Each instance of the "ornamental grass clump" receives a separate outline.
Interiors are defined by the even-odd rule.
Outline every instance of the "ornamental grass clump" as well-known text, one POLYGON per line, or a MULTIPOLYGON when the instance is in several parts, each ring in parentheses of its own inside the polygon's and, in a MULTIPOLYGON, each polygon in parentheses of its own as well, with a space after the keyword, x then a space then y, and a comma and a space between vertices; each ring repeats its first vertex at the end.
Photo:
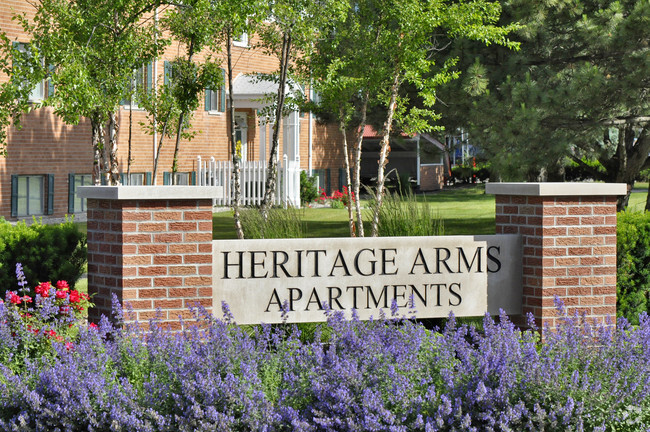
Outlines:
MULTIPOLYGON (((591 326, 579 317, 563 314, 557 332, 546 331, 543 343, 535 331, 521 331, 502 314, 497 321, 486 315, 482 330, 458 324, 452 316, 442 331, 427 330, 415 320, 396 316, 396 306, 390 316, 362 322, 355 316, 347 320, 340 311, 326 309, 328 338, 324 340, 317 331, 312 339, 305 339, 294 325, 260 325, 246 331, 236 325, 226 305, 221 320, 197 309, 198 324, 173 333, 154 319, 144 331, 139 323, 114 326, 104 317, 98 327, 81 326, 68 347, 63 341, 51 340, 48 355, 25 360, 23 368, 11 368, 4 356, 0 368, 0 430, 179 431, 619 431, 645 431, 650 425, 650 318, 643 313, 634 327, 621 319, 616 326, 591 326)), ((13 336, 3 320, 0 350, 7 353, 13 336)), ((122 322, 118 307, 114 321, 122 322)))

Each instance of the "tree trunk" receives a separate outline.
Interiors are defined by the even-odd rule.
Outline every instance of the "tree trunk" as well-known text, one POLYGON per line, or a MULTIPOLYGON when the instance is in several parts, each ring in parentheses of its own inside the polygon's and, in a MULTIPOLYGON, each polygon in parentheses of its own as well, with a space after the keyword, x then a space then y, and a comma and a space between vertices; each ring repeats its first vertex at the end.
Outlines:
POLYGON ((381 142, 380 156, 378 170, 375 208, 373 210, 373 216, 371 232, 372 237, 378 236, 378 232, 379 216, 383 200, 385 181, 385 168, 388 162, 388 157, 390 150, 389 140, 397 99, 400 81, 400 72, 396 69, 391 87, 390 100, 388 108, 387 118, 383 128, 383 134, 381 142))
POLYGON ((615 159, 615 172, 613 176, 613 181, 620 183, 626 183, 628 186, 628 191, 626 195, 618 198, 617 203, 617 211, 623 211, 628 205, 630 194, 636 178, 641 170, 645 167, 648 160, 648 154, 650 151, 650 141, 648 138, 648 127, 644 127, 639 134, 636 133, 634 125, 629 124, 619 128, 619 134, 615 159))
POLYGON ((90 117, 91 122, 93 153, 93 159, 92 180, 94 185, 100 185, 101 181, 103 145, 103 130, 101 122, 98 115, 94 115, 90 117))
POLYGON ((168 116, 163 125, 163 128, 161 132, 161 135, 158 142, 156 154, 154 162, 152 177, 152 184, 156 186, 157 182, 156 177, 157 179, 158 164, 161 151, 169 122, 169 118, 168 116))
POLYGON ((348 196, 348 201, 347 206, 350 237, 356 237, 355 231, 354 214, 352 208, 352 198, 353 194, 351 186, 351 180, 350 165, 348 145, 347 136, 342 108, 340 111, 339 128, 343 138, 343 148, 346 179, 346 184, 348 196))
POLYGON ((181 112, 179 116, 176 135, 176 139, 171 170, 172 173, 171 178, 172 185, 176 185, 177 181, 176 175, 175 175, 178 170, 178 156, 180 148, 180 143, 182 131, 183 124, 185 115, 185 112, 181 112))
POLYGON ((368 87, 365 91, 361 108, 361 120, 359 128, 357 132, 356 139, 355 153, 353 165, 354 167, 354 193, 356 198, 355 205, 357 221, 357 237, 364 237, 364 227, 361 209, 360 198, 360 179, 361 161, 363 137, 363 133, 366 125, 367 117, 367 109, 369 98, 369 90, 368 87))
MULTIPOLYGON (((180 148, 180 144, 184 121, 186 117, 189 113, 184 109, 180 112, 177 130, 175 146, 172 165, 172 175, 171 177, 172 185, 176 185, 177 181, 176 174, 178 170, 178 156, 180 148)), ((189 44, 187 62, 189 66, 192 61, 194 52, 194 40, 192 39, 189 44)))
POLYGON ((286 80, 288 71, 289 55, 291 47, 291 35, 284 32, 280 64, 280 76, 276 107, 272 141, 268 163, 265 195, 262 204, 262 216, 265 222, 267 220, 268 212, 274 201, 277 184, 277 156, 279 144, 279 133, 284 105, 286 80))
POLYGON ((232 37, 230 27, 227 31, 226 45, 227 51, 227 56, 228 78, 230 122, 230 144, 233 163, 233 171, 235 187, 234 202, 233 208, 234 212, 234 223, 238 239, 244 239, 244 235, 241 223, 240 213, 241 191, 241 178, 240 174, 241 146, 239 148, 239 152, 236 144, 235 123, 235 113, 233 95, 233 82, 232 78, 233 74, 232 64, 231 41, 232 37))
POLYGON ((114 186, 120 184, 119 164, 117 156, 118 146, 117 139, 117 135, 119 131, 119 121, 117 117, 117 114, 114 110, 109 113, 109 163, 109 184, 114 186))
MULTIPOLYGON (((129 124, 128 147, 127 167, 126 178, 126 184, 129 185, 130 183, 130 178, 132 158, 132 133, 133 111, 131 108, 129 111, 129 124)), ((133 104, 133 97, 131 96, 130 108, 133 104)))

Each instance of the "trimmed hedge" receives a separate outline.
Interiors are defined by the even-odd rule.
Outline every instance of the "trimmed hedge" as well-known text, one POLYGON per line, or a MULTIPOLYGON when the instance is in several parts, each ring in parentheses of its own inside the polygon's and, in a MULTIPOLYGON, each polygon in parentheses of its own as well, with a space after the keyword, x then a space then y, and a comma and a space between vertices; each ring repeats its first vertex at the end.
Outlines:
POLYGON ((618 212, 617 225, 617 315, 624 317, 634 323, 638 323, 638 315, 643 312, 650 312, 649 296, 650 292, 650 212, 626 212, 618 212))
POLYGON ((13 225, 4 219, 0 219, 0 294, 4 300, 5 291, 15 289, 16 285, 16 276, 15 271, 17 263, 22 263, 26 279, 33 283, 37 283, 54 280, 66 280, 72 288, 84 271, 87 260, 86 237, 71 220, 57 225, 48 225, 38 221, 28 226, 22 221, 13 225))

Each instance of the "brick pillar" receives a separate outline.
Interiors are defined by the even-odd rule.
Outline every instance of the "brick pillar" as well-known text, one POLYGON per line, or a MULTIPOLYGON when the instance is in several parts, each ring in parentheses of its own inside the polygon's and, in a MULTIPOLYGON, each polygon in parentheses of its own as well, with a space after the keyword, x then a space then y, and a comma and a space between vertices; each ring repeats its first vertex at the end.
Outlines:
POLYGON ((146 321, 155 316, 158 310, 162 320, 178 328, 178 317, 191 318, 189 307, 199 303, 212 312, 212 199, 222 188, 187 186, 92 186, 79 188, 79 195, 87 198, 88 228, 88 289, 96 306, 89 313, 89 320, 97 321, 101 315, 111 316, 112 298, 114 293, 123 305, 132 308, 133 313, 127 320, 146 321))
POLYGON ((569 313, 577 311, 593 321, 604 322, 608 316, 614 320, 616 315, 616 206, 617 196, 625 194, 627 186, 622 184, 577 183, 489 183, 485 192, 496 196, 496 234, 516 233, 522 235, 523 253, 523 312, 533 314, 539 327, 548 324, 554 328, 556 316, 555 295, 562 299, 569 313))

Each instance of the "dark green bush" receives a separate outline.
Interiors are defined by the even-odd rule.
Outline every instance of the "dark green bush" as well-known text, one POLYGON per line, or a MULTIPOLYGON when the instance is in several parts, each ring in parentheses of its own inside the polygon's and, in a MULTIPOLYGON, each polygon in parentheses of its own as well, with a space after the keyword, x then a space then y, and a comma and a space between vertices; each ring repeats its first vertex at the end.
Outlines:
POLYGON ((319 195, 318 188, 316 184, 316 179, 307 175, 306 171, 301 171, 300 176, 300 198, 302 204, 309 203, 315 200, 319 195))
POLYGON ((638 323, 638 317, 641 312, 650 312, 649 294, 650 290, 650 212, 619 212, 618 216, 617 231, 617 315, 624 317, 634 323, 638 323))
POLYGON ((572 160, 568 161, 565 167, 565 181, 579 181, 599 179, 601 175, 605 175, 605 169, 599 161, 585 158, 582 158, 583 165, 572 160))
POLYGON ((21 263, 27 280, 32 287, 40 282, 49 281, 66 280, 72 288, 84 272, 87 260, 86 249, 86 236, 78 230, 77 226, 70 220, 57 225, 47 225, 37 221, 28 227, 23 221, 14 225, 0 218, 0 293, 3 299, 5 291, 17 289, 16 280, 16 263, 21 263))

